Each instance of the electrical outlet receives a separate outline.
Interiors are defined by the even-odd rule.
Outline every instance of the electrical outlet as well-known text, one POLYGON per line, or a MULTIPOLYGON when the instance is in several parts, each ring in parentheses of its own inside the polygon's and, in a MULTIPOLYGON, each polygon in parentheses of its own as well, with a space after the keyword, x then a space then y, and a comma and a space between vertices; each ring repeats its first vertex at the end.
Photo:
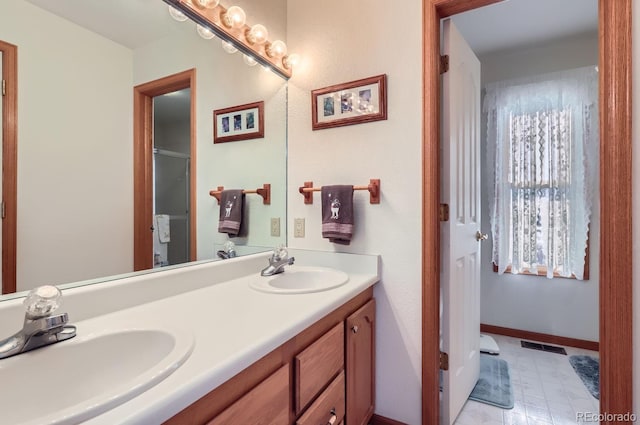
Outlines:
POLYGON ((272 237, 279 237, 280 235, 280 219, 279 217, 277 218, 271 218, 271 222, 270 231, 272 237))
POLYGON ((299 238, 304 238, 305 236, 305 219, 303 218, 295 218, 294 221, 294 237, 299 238))

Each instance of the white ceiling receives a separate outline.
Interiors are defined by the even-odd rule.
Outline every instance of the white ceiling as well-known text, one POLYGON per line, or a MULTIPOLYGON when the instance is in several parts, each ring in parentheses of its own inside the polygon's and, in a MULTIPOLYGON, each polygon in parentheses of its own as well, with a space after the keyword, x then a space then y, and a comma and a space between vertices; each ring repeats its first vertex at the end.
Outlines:
POLYGON ((480 56, 492 52, 530 46, 558 39, 597 31, 598 19, 597 0, 507 0, 492 5, 454 16, 452 20, 476 54, 480 56))
POLYGON ((134 49, 166 36, 170 34, 171 26, 167 24, 169 18, 168 11, 168 5, 161 0, 25 0, 31 3, 129 48, 134 49))

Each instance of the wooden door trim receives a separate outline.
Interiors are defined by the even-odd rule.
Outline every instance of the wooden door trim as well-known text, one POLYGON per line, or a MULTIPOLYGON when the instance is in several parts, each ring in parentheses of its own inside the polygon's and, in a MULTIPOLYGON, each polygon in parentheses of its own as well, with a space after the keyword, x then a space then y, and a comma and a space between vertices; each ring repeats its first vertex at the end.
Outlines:
POLYGON ((16 273, 17 253, 17 125, 17 46, 0 41, 0 50, 2 54, 2 79, 6 80, 5 94, 2 98, 3 106, 2 115, 2 197, 5 203, 5 216, 2 223, 2 294, 12 293, 17 291, 17 278, 16 273))
POLYGON ((153 225, 153 125, 152 118, 153 108, 152 101, 153 97, 187 88, 191 88, 190 111, 190 201, 189 217, 190 239, 190 261, 197 260, 196 196, 196 69, 191 69, 134 87, 134 219, 134 271, 153 268, 153 241, 150 229, 153 225))
MULTIPOLYGON (((601 237, 600 250, 600 412, 613 413, 632 412, 632 268, 630 259, 632 244, 631 172, 632 130, 631 39, 631 0, 599 0, 600 156, 601 237)), ((423 0, 423 82, 424 86, 423 109, 423 179, 422 298, 422 424, 435 424, 439 422, 439 340, 440 242, 438 212, 439 203, 440 92, 439 82, 440 20, 454 14, 496 3, 496 0, 423 0)))

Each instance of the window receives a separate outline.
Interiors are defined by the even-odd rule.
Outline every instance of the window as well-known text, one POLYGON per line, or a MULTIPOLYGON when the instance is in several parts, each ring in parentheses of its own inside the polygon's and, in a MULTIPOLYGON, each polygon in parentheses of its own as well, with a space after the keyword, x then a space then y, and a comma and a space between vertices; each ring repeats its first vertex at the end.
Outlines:
POLYGON ((490 185, 490 215, 493 246, 492 259, 499 272, 543 274, 550 278, 555 276, 584 278, 589 226, 594 195, 597 185, 597 72, 592 67, 541 76, 527 81, 504 82, 487 85, 484 107, 488 119, 487 123, 488 165, 494 170, 490 185))

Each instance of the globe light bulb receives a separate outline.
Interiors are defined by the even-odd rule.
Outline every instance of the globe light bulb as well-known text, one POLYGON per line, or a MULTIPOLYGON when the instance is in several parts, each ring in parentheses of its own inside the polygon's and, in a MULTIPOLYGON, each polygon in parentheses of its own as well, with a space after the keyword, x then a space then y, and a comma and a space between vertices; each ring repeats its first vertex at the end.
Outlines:
POLYGON ((260 24, 256 24, 251 27, 246 33, 246 38, 249 43, 252 44, 262 45, 267 41, 268 37, 268 32, 265 26, 260 24))
POLYGON ((215 35, 212 30, 203 26, 199 24, 197 24, 196 28, 197 32, 202 38, 207 39, 211 39, 215 37, 215 35))
POLYGON ((194 0, 194 4, 198 7, 201 8, 212 9, 219 5, 219 0, 194 0))
POLYGON ((237 52, 237 48, 234 47, 232 43, 228 42, 229 41, 222 40, 222 46, 225 51, 230 54, 236 53, 237 52))
POLYGON ((274 58, 281 58, 287 54, 287 46, 282 40, 277 40, 267 45, 266 50, 267 56, 274 58))
POLYGON ((283 64, 286 69, 291 69, 298 65, 300 61, 300 55, 296 54, 297 53, 293 53, 288 55, 287 55, 282 59, 283 64))
POLYGON ((169 10, 169 13, 174 20, 181 22, 185 21, 188 19, 186 15, 182 12, 172 6, 168 6, 169 10))
POLYGON ((220 17, 224 26, 228 28, 240 28, 244 26, 246 21, 246 15, 243 9, 237 6, 232 6, 220 17))
POLYGON ((249 66, 255 66, 257 63, 257 61, 252 57, 245 54, 244 56, 243 54, 243 61, 249 66))

